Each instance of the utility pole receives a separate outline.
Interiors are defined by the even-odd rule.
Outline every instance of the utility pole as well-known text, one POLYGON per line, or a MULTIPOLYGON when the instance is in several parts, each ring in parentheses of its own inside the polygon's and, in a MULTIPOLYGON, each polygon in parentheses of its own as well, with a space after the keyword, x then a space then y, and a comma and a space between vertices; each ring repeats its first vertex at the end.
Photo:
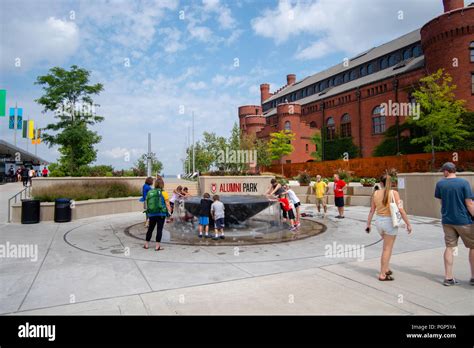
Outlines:
POLYGON ((147 162, 147 177, 151 177, 152 171, 151 154, 151 133, 148 133, 148 145, 147 162))
POLYGON ((194 110, 192 113, 192 149, 192 172, 194 175, 195 171, 195 146, 194 129, 194 110))

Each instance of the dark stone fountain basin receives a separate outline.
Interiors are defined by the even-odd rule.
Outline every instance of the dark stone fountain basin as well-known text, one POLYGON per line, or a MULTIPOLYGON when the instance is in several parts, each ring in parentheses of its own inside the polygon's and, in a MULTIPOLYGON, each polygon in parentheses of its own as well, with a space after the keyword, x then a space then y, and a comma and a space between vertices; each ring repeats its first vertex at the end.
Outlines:
MULTIPOLYGON (((220 196, 220 199, 225 207, 225 221, 226 225, 231 224, 239 224, 267 208, 276 203, 275 201, 271 201, 265 196, 234 195, 227 196, 220 196)), ((191 197, 185 201, 184 205, 186 210, 191 214, 197 217, 199 214, 201 197, 191 197)))

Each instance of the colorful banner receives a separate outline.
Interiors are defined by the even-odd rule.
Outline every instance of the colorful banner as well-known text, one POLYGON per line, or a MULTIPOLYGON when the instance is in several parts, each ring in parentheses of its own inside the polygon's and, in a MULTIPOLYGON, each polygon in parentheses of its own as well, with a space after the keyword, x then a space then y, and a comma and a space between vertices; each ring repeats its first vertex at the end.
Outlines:
POLYGON ((21 123, 23 123, 22 133, 22 137, 25 138, 27 138, 28 125, 28 121, 25 120, 21 123))
POLYGON ((29 139, 33 139, 34 137, 34 129, 35 131, 34 124, 34 120, 29 120, 28 129, 28 137, 29 139))
POLYGON ((9 129, 14 129, 15 127, 15 108, 10 108, 9 111, 9 129))
POLYGON ((22 108, 18 108, 17 111, 17 129, 20 130, 22 129, 22 122, 23 110, 22 108))
POLYGON ((6 90, 0 90, 0 117, 2 117, 6 116, 6 90))

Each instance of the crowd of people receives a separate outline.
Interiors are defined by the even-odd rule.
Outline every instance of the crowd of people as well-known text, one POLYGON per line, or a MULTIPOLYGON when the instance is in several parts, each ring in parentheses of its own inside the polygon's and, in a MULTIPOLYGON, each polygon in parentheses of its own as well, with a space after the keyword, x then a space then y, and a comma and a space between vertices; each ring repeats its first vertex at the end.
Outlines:
POLYGON ((46 177, 49 175, 49 171, 46 166, 41 170, 35 170, 35 168, 31 166, 20 166, 15 169, 12 164, 7 171, 7 182, 22 182, 24 187, 32 185, 32 178, 37 177, 46 177))
MULTIPOLYGON (((469 250, 468 254, 471 271, 470 285, 474 285, 474 195, 467 180, 456 177, 456 166, 448 161, 441 167, 444 177, 436 184, 435 197, 441 201, 442 223, 446 248, 444 254, 445 276, 444 285, 451 286, 459 283, 453 275, 454 252, 460 238, 469 250)), ((392 176, 387 172, 380 177, 379 182, 374 188, 365 231, 370 234, 372 227, 372 220, 383 241, 379 276, 379 281, 394 281, 394 276, 389 264, 397 235, 403 222, 408 233, 412 233, 413 229, 397 190, 392 189, 392 176)), ((176 209, 191 195, 186 187, 179 186, 174 189, 170 199, 164 188, 164 183, 161 177, 154 179, 149 177, 143 187, 143 200, 145 207, 147 233, 144 248, 148 249, 148 245, 155 227, 157 225, 156 250, 164 250, 160 245, 164 223, 172 221, 175 214, 185 221, 194 220, 193 216, 188 213, 176 214, 176 209)), ((225 207, 218 194, 211 197, 206 191, 200 201, 197 234, 199 238, 224 239, 225 207), (214 228, 214 234, 209 233, 214 228)), ((268 200, 278 201, 281 211, 282 219, 293 233, 297 233, 301 224, 301 201, 289 185, 280 183, 273 178, 266 192, 268 200)), ((318 174, 312 188, 319 217, 327 217, 330 187, 326 181, 318 174)), ((344 199, 348 184, 335 173, 333 179, 332 192, 337 210, 336 219, 344 219, 344 199)))

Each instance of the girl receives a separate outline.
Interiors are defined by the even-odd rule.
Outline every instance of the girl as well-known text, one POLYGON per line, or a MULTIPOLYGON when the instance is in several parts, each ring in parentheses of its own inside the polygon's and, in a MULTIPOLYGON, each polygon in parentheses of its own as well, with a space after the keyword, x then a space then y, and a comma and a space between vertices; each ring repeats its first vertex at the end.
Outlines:
POLYGON ((283 185, 284 192, 283 193, 288 195, 288 197, 296 211, 296 226, 299 227, 300 225, 300 207, 301 203, 299 199, 295 193, 292 189, 290 189, 289 185, 285 184, 286 185, 283 185))
POLYGON ((171 206, 170 214, 170 218, 166 221, 167 223, 173 220, 173 215, 175 203, 178 204, 180 200, 183 195, 182 193, 183 189, 181 185, 179 185, 173 192, 172 196, 170 200, 170 208, 171 206))
POLYGON ((370 232, 372 218, 374 214, 376 215, 375 224, 383 239, 383 249, 381 259, 381 267, 379 277, 380 281, 393 281, 392 272, 389 267, 389 264, 392 253, 393 247, 398 230, 398 227, 393 227, 392 219, 390 211, 390 201, 394 201, 397 205, 403 220, 405 222, 408 233, 412 233, 412 229, 406 213, 403 208, 398 192, 391 189, 391 176, 387 173, 380 178, 380 188, 373 193, 370 212, 368 216, 366 232, 370 232))
POLYGON ((154 189, 159 191, 160 199, 162 197, 166 207, 166 212, 161 212, 149 214, 149 226, 146 235, 146 240, 145 244, 143 248, 148 249, 149 247, 149 242, 151 239, 154 228, 157 226, 156 243, 155 251, 164 250, 160 245, 164 223, 166 217, 169 213, 171 209, 168 194, 164 189, 164 184, 163 179, 160 177, 156 179, 154 189))

